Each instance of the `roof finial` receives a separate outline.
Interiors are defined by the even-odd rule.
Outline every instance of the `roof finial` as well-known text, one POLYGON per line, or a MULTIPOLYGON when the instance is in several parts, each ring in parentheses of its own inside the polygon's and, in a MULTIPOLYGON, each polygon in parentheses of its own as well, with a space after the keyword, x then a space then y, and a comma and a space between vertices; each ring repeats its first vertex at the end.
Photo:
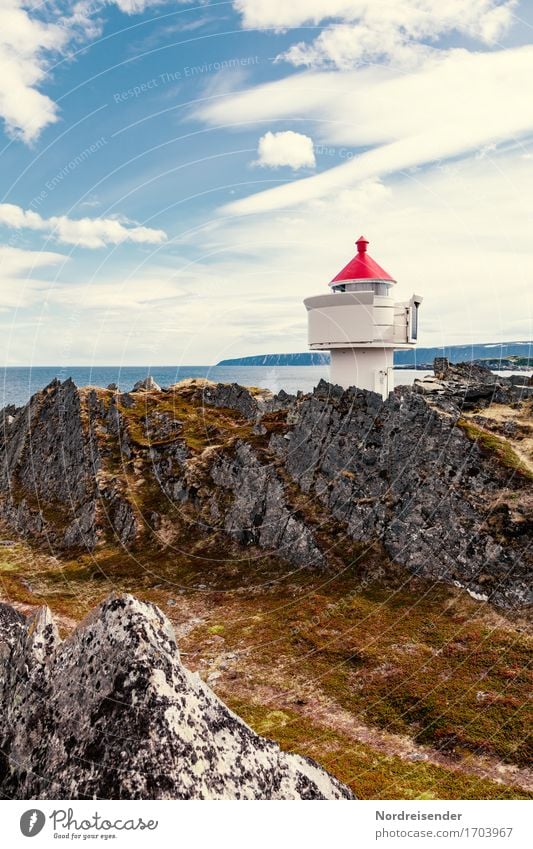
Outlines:
POLYGON ((364 236, 360 236, 358 240, 356 242, 357 249, 359 254, 361 254, 365 253, 367 249, 367 245, 369 244, 368 240, 366 240, 364 236))

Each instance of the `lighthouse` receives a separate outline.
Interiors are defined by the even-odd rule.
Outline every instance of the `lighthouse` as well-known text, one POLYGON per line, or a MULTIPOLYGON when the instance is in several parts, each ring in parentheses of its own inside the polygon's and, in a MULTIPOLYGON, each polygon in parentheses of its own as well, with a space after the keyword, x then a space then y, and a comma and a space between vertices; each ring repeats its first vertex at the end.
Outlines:
POLYGON ((408 302, 395 302, 392 291, 396 281, 369 256, 367 249, 369 243, 362 235, 356 242, 357 254, 329 283, 330 293, 306 298, 304 302, 308 317, 308 342, 311 350, 329 350, 331 358, 330 369, 330 381, 345 388, 353 386, 379 393, 385 400, 394 387, 393 358, 394 350, 415 348, 418 334, 418 310, 423 298, 414 294, 408 302))

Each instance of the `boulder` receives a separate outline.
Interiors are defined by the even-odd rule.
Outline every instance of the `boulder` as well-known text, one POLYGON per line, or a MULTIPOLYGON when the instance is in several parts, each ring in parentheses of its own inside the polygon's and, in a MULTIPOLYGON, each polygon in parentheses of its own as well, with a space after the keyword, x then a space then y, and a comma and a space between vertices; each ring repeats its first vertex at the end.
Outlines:
POLYGON ((260 736, 224 705, 205 683, 181 664, 172 626, 158 608, 127 595, 109 597, 62 643, 48 608, 43 608, 25 624, 15 612, 0 606, 0 788, 1 798, 40 799, 354 799, 351 791, 309 759, 281 751, 278 745, 260 736))

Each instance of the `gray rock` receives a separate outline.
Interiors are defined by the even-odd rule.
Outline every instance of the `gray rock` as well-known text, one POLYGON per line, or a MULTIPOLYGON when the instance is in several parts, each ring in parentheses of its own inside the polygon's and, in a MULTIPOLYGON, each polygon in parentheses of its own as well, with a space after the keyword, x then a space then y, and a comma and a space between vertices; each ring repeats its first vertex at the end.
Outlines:
POLYGON ((133 387, 133 392, 145 391, 158 392, 162 392, 161 388, 150 375, 145 378, 136 382, 133 387))
MULTIPOLYGON (((12 425, 0 431, 0 517, 21 534, 64 548, 94 548, 100 540, 114 539, 126 546, 138 545, 160 527, 183 534, 182 516, 188 523, 194 513, 206 536, 224 531, 233 541, 227 556, 239 556, 237 545, 255 545, 295 565, 326 569, 330 559, 317 543, 314 513, 308 513, 304 504, 315 502, 325 518, 337 520, 339 532, 361 542, 382 542, 391 558, 420 575, 453 582, 507 607, 524 606, 530 601, 531 535, 533 527, 527 478, 501 464, 498 458, 469 439, 459 424, 464 407, 485 406, 493 399, 519 402, 519 395, 532 388, 461 380, 439 380, 437 391, 427 394, 401 386, 384 403, 379 395, 354 388, 345 391, 322 380, 312 394, 264 399, 237 385, 191 384, 186 387, 193 428, 178 398, 179 421, 164 396, 147 404, 143 416, 128 409, 140 401, 129 394, 105 396, 94 391, 79 392, 71 381, 55 381, 14 414, 12 425), (250 442, 243 438, 242 420, 222 434, 218 430, 206 448, 199 407, 208 400, 216 406, 232 405, 252 422, 250 442), (287 404, 276 417, 269 405, 287 404), (299 499, 295 484, 311 498, 299 499)), ((512 423, 501 430, 504 436, 520 436, 512 423)))
POLYGON ((482 592, 501 605, 522 607, 531 602, 531 554, 529 546, 531 519, 520 505, 520 494, 529 490, 529 482, 481 451, 457 425, 462 411, 453 397, 444 397, 442 412, 439 398, 428 399, 404 387, 383 403, 376 394, 352 389, 345 391, 321 383, 313 394, 301 400, 289 443, 276 437, 270 445, 283 460, 289 473, 303 491, 318 499, 337 520, 346 524, 349 534, 358 541, 380 540, 393 559, 421 575, 449 581, 457 580, 473 592, 482 592), (515 511, 496 515, 493 506, 503 492, 516 494, 515 511))
POLYGON ((246 418, 256 420, 265 409, 265 397, 270 397, 270 393, 254 394, 247 388, 234 383, 228 384, 206 382, 197 393, 198 400, 209 406, 232 409, 236 411, 246 418))
POLYGON ((533 376, 516 374, 511 374, 508 379, 510 383, 514 386, 533 387, 533 376))
POLYGON ((255 734, 240 718, 230 711, 200 679, 182 666, 171 625, 158 608, 128 596, 110 597, 62 643, 49 612, 45 607, 24 626, 17 615, 0 608, 0 792, 3 798, 34 799, 80 798, 131 799, 352 799, 351 791, 309 759, 282 752, 277 745, 255 734))
POLYGON ((215 460, 211 470, 212 479, 220 488, 232 490, 234 497, 232 502, 225 512, 224 525, 226 532, 245 545, 253 544, 269 550, 291 563, 309 567, 325 567, 325 558, 315 542, 312 532, 303 520, 294 516, 287 506, 283 484, 271 465, 263 465, 250 445, 241 442, 237 445, 233 457, 222 455, 215 460))
POLYGON ((8 433, 0 437, 0 514, 12 526, 24 535, 39 536, 44 533, 60 547, 65 544, 65 533, 70 539, 93 547, 97 535, 94 512, 89 516, 96 494, 96 474, 99 467, 98 453, 91 441, 82 421, 80 397, 75 385, 70 379, 62 383, 56 380, 30 400, 27 405, 18 411, 8 433), (84 538, 82 542, 80 535, 68 530, 83 514, 84 538), (53 515, 53 522, 46 519, 44 514, 53 515))

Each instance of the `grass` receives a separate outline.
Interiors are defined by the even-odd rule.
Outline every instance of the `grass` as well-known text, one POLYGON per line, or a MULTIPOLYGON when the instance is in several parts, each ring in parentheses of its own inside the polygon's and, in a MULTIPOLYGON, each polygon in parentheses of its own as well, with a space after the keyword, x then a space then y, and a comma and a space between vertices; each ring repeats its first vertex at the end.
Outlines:
POLYGON ((244 719, 258 734, 274 738, 285 751, 303 754, 315 760, 350 787, 359 799, 531 799, 532 795, 484 778, 461 774, 436 765, 422 762, 410 762, 395 756, 389 756, 333 730, 326 731, 322 728, 303 720, 296 713, 266 710, 263 706, 241 700, 228 699, 229 706, 244 719))

